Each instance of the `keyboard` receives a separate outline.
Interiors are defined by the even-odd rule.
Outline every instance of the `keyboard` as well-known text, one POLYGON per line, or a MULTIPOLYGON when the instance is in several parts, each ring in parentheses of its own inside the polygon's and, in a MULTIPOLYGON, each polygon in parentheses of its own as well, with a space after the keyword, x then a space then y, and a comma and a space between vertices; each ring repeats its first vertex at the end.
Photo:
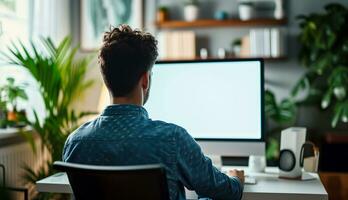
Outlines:
MULTIPOLYGON (((251 176, 250 176, 246 174, 245 177, 244 184, 249 185, 253 185, 257 184, 257 181, 255 177, 251 176)), ((227 171, 221 171, 226 174, 227 174, 227 171)))
POLYGON ((245 179, 244 184, 249 185, 255 185, 257 182, 255 177, 247 176, 245 176, 245 179))

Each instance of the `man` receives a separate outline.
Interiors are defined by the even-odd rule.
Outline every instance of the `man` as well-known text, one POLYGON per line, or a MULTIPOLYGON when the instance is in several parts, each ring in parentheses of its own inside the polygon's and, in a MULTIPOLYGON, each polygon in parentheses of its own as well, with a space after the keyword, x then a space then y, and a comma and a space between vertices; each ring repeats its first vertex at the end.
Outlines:
POLYGON ((201 196, 217 199, 240 199, 242 195, 244 176, 244 172, 234 170, 229 173, 230 177, 222 173, 213 166, 211 160, 204 156, 199 146, 183 127, 161 121, 154 121, 150 119, 146 110, 142 107, 146 102, 150 94, 151 69, 158 55, 157 50, 157 42, 151 34, 132 29, 126 24, 105 33, 102 46, 100 50, 99 61, 104 81, 112 98, 112 105, 108 106, 101 115, 94 120, 83 125, 70 135, 66 142, 63 152, 63 160, 67 162, 102 165, 132 165, 160 163, 166 168, 170 199, 185 199, 184 186, 189 189, 194 190, 201 196))

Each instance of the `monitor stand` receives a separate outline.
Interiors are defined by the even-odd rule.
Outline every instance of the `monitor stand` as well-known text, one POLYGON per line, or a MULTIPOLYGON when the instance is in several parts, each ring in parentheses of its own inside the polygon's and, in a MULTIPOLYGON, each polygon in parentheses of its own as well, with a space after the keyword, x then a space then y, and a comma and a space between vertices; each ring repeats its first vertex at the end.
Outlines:
POLYGON ((212 163, 217 169, 221 170, 223 164, 222 161, 222 157, 218 155, 207 155, 212 161, 212 163))
POLYGON ((249 157, 247 156, 240 157, 232 156, 234 157, 228 156, 230 157, 225 156, 213 155, 207 155, 212 161, 213 165, 219 169, 223 166, 248 166, 248 161, 249 157))

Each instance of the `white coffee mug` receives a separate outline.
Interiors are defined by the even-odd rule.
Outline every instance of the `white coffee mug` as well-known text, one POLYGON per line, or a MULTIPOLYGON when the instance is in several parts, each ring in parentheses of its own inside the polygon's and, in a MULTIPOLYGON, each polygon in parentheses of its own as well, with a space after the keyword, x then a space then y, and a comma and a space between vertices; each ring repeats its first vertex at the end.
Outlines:
POLYGON ((249 161, 248 165, 250 173, 251 172, 264 172, 266 167, 266 161, 265 156, 255 155, 250 155, 249 157, 249 161))

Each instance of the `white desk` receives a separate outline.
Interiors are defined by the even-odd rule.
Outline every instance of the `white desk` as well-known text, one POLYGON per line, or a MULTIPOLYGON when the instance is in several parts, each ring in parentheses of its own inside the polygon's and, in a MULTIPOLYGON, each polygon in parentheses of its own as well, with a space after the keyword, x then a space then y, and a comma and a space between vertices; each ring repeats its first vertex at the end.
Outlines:
MULTIPOLYGON (((274 167, 269 167, 266 169, 266 173, 249 173, 246 171, 247 174, 256 177, 257 183, 256 185, 245 185, 244 189, 243 200, 262 200, 288 200, 292 199, 301 200, 328 200, 328 195, 319 178, 318 174, 309 174, 315 179, 303 181, 278 179, 278 169, 274 167)), ((40 192, 65 193, 72 193, 72 191, 65 173, 58 173, 37 182, 37 190, 40 192)), ((195 196, 194 192, 187 191, 187 198, 194 198, 195 196)), ((234 167, 223 167, 222 170, 227 170, 234 167)), ((236 168, 244 169, 240 167, 236 168)))

